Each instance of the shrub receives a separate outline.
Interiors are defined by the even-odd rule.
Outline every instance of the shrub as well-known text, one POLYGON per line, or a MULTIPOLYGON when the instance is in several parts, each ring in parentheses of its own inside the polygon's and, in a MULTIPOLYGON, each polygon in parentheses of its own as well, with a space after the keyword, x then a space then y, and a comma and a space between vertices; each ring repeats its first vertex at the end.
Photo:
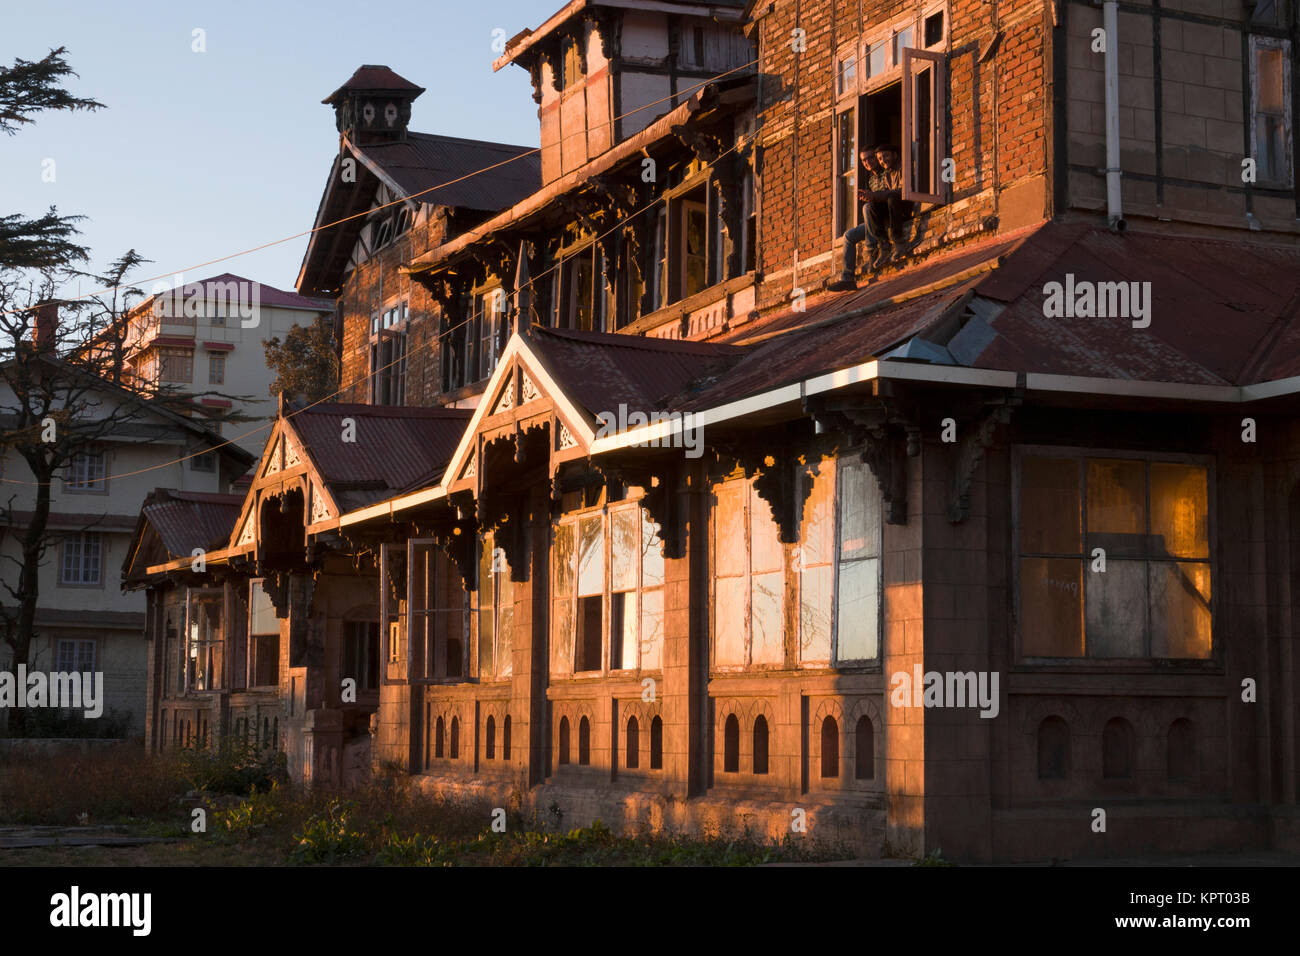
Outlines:
POLYGON ((364 834, 351 828, 350 819, 357 806, 354 802, 333 798, 328 803, 323 812, 311 814, 304 823, 302 832, 294 834, 295 845, 290 857, 296 862, 305 863, 334 863, 363 856, 367 849, 367 842, 364 834))

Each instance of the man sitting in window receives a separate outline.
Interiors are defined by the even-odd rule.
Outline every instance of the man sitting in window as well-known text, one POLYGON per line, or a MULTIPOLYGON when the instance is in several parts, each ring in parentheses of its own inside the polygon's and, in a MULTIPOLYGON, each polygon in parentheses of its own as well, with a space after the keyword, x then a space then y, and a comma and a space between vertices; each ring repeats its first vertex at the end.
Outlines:
POLYGON ((868 248, 868 265, 874 272, 892 258, 901 259, 910 248, 910 221, 915 211, 915 204, 903 200, 899 150, 892 145, 882 144, 873 151, 860 151, 860 159, 866 172, 867 188, 857 190, 862 203, 862 223, 845 232, 843 273, 839 279, 828 284, 827 288, 837 292, 856 288, 856 245, 865 238, 868 248))

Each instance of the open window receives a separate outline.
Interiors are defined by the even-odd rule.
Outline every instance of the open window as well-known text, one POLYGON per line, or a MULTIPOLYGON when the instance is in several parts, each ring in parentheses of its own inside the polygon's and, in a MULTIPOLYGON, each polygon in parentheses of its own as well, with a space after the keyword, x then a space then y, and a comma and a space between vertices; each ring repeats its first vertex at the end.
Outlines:
POLYGON ((408 303, 401 301, 379 313, 373 315, 371 321, 370 352, 370 371, 371 403, 378 405, 403 405, 405 400, 408 303))
POLYGON ((408 543, 408 606, 407 621, 411 677, 431 680, 460 680, 464 678, 468 600, 459 574, 446 555, 429 539, 411 539, 408 543))
POLYGON ((907 200, 935 203, 945 202, 945 192, 942 176, 942 162, 945 150, 947 117, 945 58, 941 53, 905 48, 902 52, 902 134, 903 198, 907 200))

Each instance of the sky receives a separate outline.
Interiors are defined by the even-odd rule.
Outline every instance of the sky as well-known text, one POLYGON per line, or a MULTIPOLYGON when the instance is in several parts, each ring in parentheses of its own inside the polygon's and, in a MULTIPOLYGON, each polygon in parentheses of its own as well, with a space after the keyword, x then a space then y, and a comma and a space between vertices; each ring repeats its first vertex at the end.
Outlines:
POLYGON ((539 25, 562 0, 369 0, 316 0, 309 2, 223 0, 195 3, 178 0, 1 0, 0 63, 39 59, 60 45, 77 76, 66 82, 71 93, 105 103, 103 111, 43 112, 14 136, 0 135, 0 214, 40 215, 52 204, 63 214, 83 214, 81 243, 90 248, 92 273, 132 248, 151 261, 135 277, 147 293, 157 275, 194 281, 227 271, 283 289, 294 289, 308 237, 304 236, 212 266, 198 264, 311 229, 338 140, 332 108, 320 103, 363 64, 385 64, 426 90, 412 105, 412 130, 534 146, 538 141, 538 122, 527 71, 514 65, 493 74, 493 42, 539 25), (195 52, 195 29, 201 30, 205 52, 195 52))

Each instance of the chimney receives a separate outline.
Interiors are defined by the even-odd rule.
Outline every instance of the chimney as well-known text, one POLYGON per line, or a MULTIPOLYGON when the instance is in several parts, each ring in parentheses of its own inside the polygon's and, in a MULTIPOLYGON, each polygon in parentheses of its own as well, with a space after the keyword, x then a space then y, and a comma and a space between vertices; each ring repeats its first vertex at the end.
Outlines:
POLYGON ((46 300, 37 304, 34 310, 35 316, 33 332, 33 343, 38 351, 54 350, 58 327, 58 310, 59 302, 55 300, 46 300))

